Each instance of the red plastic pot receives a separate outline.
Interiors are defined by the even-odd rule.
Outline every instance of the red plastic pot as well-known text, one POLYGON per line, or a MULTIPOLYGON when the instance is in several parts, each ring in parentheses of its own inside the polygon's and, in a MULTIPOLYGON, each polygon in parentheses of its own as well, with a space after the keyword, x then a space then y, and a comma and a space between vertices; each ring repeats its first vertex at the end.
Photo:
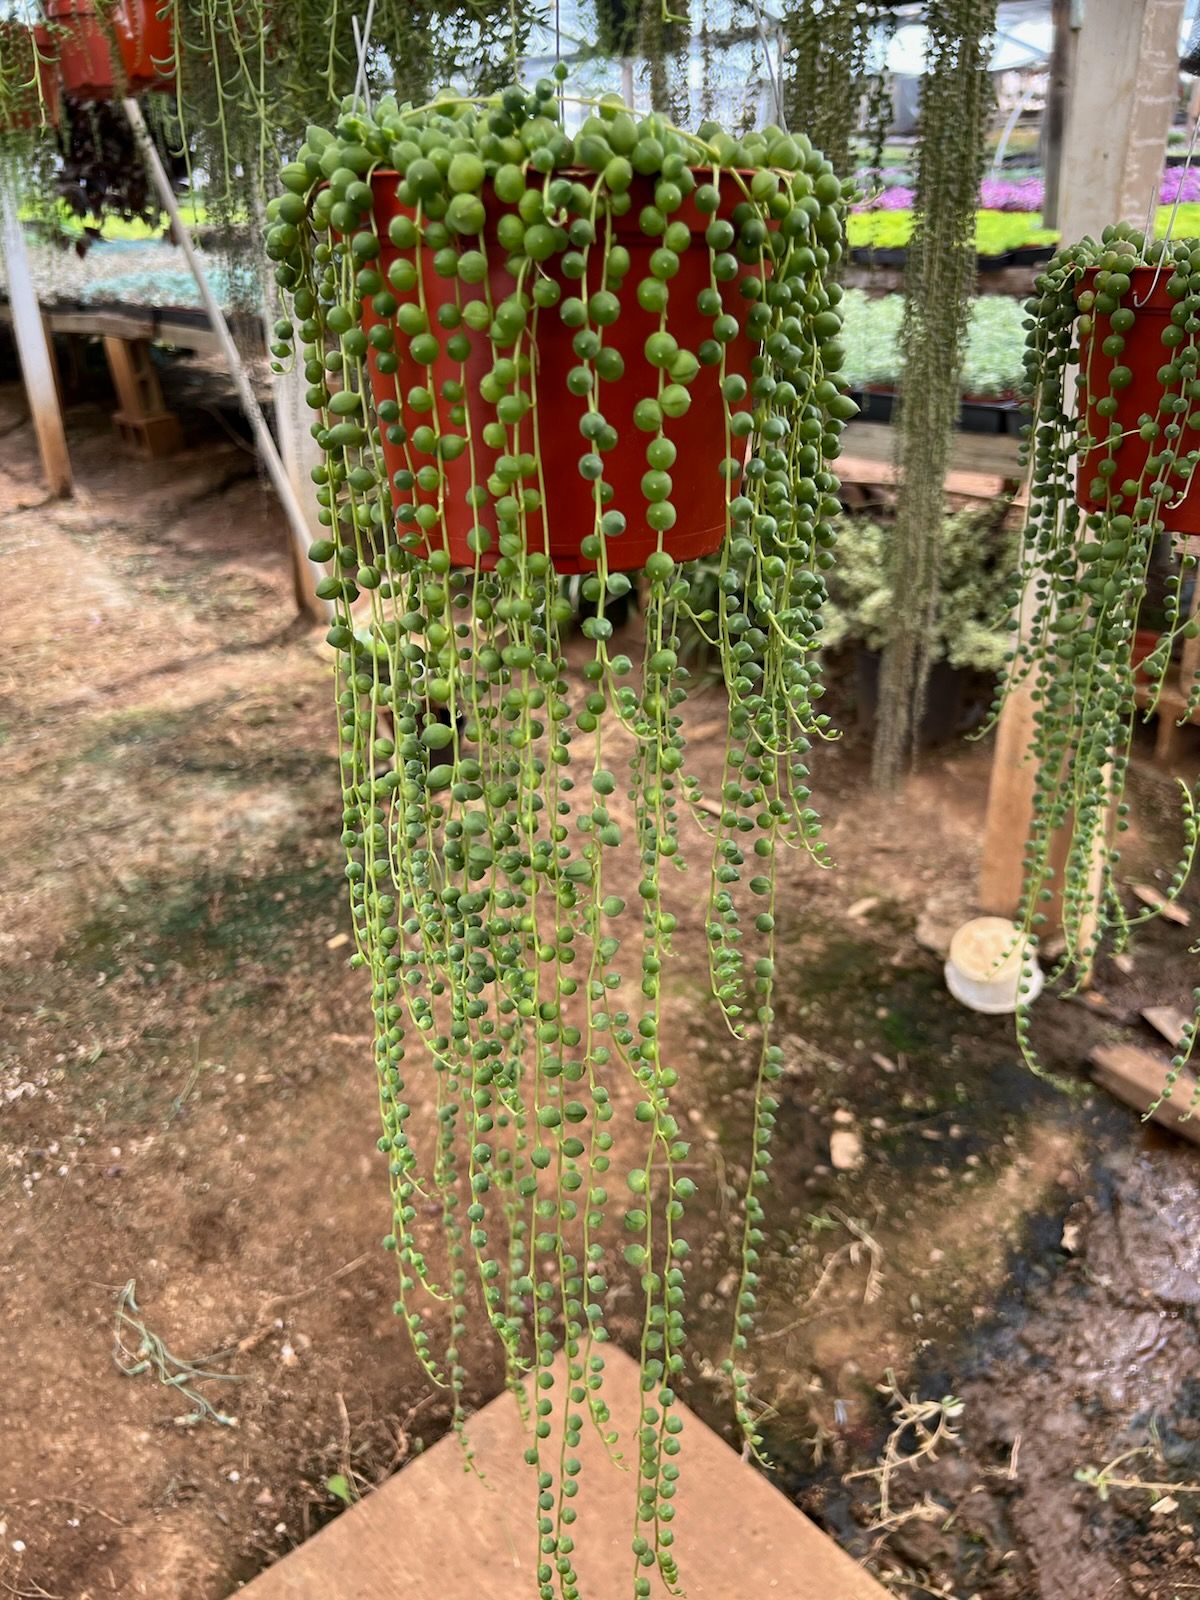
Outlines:
MULTIPOLYGON (((1151 293, 1156 268, 1141 265, 1130 270, 1131 288, 1122 303, 1135 312, 1135 324, 1124 334, 1125 348, 1118 357, 1105 356, 1101 345, 1113 330, 1109 316, 1094 314, 1093 333, 1081 340, 1080 369, 1087 378, 1087 426, 1090 437, 1105 439, 1114 420, 1127 434, 1113 453, 1117 466, 1114 484, 1141 479, 1148 457, 1159 449, 1157 441, 1143 441, 1137 430, 1145 413, 1161 421, 1172 420, 1158 415, 1163 390, 1156 373, 1171 354, 1160 339, 1176 303, 1167 292, 1170 269, 1163 269, 1151 293), (1125 388, 1111 391, 1118 403, 1114 418, 1101 417, 1095 403, 1109 394, 1109 374, 1118 363, 1129 368, 1133 378, 1125 388)), ((1184 534, 1200 534, 1200 476, 1197 472, 1187 486, 1181 478, 1177 490, 1163 502, 1162 515, 1168 530, 1184 534), (1179 505, 1172 503, 1182 493, 1179 505)), ((1075 496, 1079 506, 1092 511, 1104 509, 1105 501, 1091 492, 1099 464, 1109 457, 1107 446, 1097 446, 1079 459, 1075 496)), ((1094 287, 1097 268, 1084 273, 1076 288, 1076 295, 1094 287)))
POLYGON ((60 91, 56 65, 33 29, 19 21, 3 20, 0 24, 0 51, 6 64, 6 74, 10 80, 29 79, 15 90, 0 114, 0 132, 31 128, 43 122, 56 127, 60 113, 60 91), (35 72, 38 82, 36 88, 32 80, 35 72))
POLYGON ((62 83, 67 93, 80 100, 104 100, 172 86, 175 49, 172 0, 121 0, 106 16, 93 0, 43 0, 47 23, 36 31, 42 52, 57 55, 62 83))
MULTIPOLYGON (((621 315, 602 335, 625 359, 625 377, 599 385, 599 407, 620 438, 604 457, 604 477, 615 493, 606 506, 626 515, 626 532, 605 544, 609 570, 637 570, 660 545, 660 535, 647 525, 641 485, 648 437, 632 420, 637 401, 655 392, 656 371, 644 360, 643 343, 659 326, 659 316, 639 307, 635 292, 656 242, 641 233, 637 213, 653 199, 653 182, 635 178, 630 212, 614 221, 613 240, 628 249, 633 261, 621 292, 621 315)), ((579 459, 589 448, 578 428, 588 403, 567 390, 567 373, 579 363, 572 347, 573 334, 553 308, 538 313, 532 349, 544 501, 526 525, 529 548, 546 551, 561 575, 592 571, 597 563, 583 556, 580 543, 594 530, 594 489, 578 472, 579 459)), ((689 388, 692 403, 683 418, 664 420, 664 432, 677 447, 671 498, 678 520, 661 538, 661 548, 681 562, 717 551, 726 531, 726 485, 718 466, 739 444, 728 442, 719 366, 703 366, 689 388)), ((476 511, 467 504, 473 451, 475 482, 485 483, 500 452, 482 444, 482 429, 495 413, 479 396, 479 385, 495 360, 486 333, 470 333, 472 348, 464 369, 443 352, 431 372, 441 423, 450 427, 442 383, 463 381, 473 448, 444 465, 446 541, 453 563, 464 567, 476 564, 467 539, 477 525, 492 533, 491 545, 479 565, 493 567, 497 556, 495 523, 490 504, 476 511)), ((679 273, 672 279, 666 327, 682 347, 694 351, 711 335, 711 321, 696 309, 697 294, 711 284, 709 251, 701 236, 710 220, 687 201, 671 218, 685 221, 699 240, 681 255, 679 273)), ((486 193, 485 246, 491 265, 487 283, 472 287, 437 275, 427 250, 421 267, 431 326, 440 306, 490 294, 494 305, 515 288, 494 230, 505 207, 486 193)), ((374 400, 398 399, 407 430, 431 421, 430 414, 413 412, 405 399, 411 387, 429 382, 428 370, 408 357, 406 338, 397 335, 398 371, 380 374, 373 349, 368 362, 374 400)), ((385 273, 400 253, 387 242, 390 219, 411 212, 396 200, 397 174, 378 171, 373 178, 375 226, 383 243, 381 267, 385 273)), ((540 269, 559 280, 564 294, 586 298, 602 286, 601 251, 594 250, 584 281, 562 277, 555 257, 540 269)), ((750 340, 738 337, 726 345, 726 373, 750 377, 750 340)), ((743 320, 749 307, 735 280, 721 286, 724 309, 743 320)), ((728 216, 745 195, 732 175, 722 175, 720 216, 728 216)), ((389 477, 409 465, 403 449, 384 440, 383 451, 389 477)), ((534 451, 532 411, 521 424, 520 449, 534 451)), ((367 303, 363 325, 368 329, 381 320, 367 303)), ((438 492, 413 492, 419 498, 436 505, 438 492)))

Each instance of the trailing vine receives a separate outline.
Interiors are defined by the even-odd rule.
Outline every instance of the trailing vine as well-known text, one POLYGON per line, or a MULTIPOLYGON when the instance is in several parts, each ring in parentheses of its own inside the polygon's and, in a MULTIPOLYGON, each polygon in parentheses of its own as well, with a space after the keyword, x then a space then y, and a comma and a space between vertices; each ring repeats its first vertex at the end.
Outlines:
MULTIPOLYGON (((183 147, 190 152, 194 169, 208 174, 206 199, 219 217, 242 224, 257 215, 287 149, 293 148, 308 123, 326 121, 357 81, 359 64, 353 26, 364 8, 342 0, 200 0, 171 0, 173 48, 170 71, 176 90, 174 107, 183 147)), ((509 80, 537 14, 536 7, 495 0, 379 0, 373 10, 366 80, 367 92, 389 91, 418 102, 427 98, 436 82, 457 81, 482 91, 509 80)))
POLYGON ((903 371, 896 452, 900 475, 890 574, 895 603, 891 634, 884 652, 872 775, 877 787, 893 789, 912 756, 931 658, 930 639, 939 586, 938 553, 944 506, 944 482, 959 401, 959 377, 976 272, 974 241, 975 213, 992 93, 985 51, 995 24, 996 0, 929 0, 926 9, 926 70, 921 89, 921 130, 915 188, 913 230, 906 263, 904 319, 901 332, 903 371))
MULTIPOLYGON (((1032 755, 1037 771, 1020 921, 1035 941, 1057 903, 1065 946, 1056 971, 1076 980, 1087 977, 1106 934, 1121 949, 1135 927, 1162 908, 1127 914, 1119 891, 1120 841, 1130 824, 1126 791, 1135 726, 1140 715, 1190 714, 1200 705, 1200 678, 1189 687, 1185 706, 1172 706, 1163 693, 1174 653, 1198 628, 1184 601, 1196 581, 1197 559, 1179 530, 1200 531, 1200 507, 1193 493, 1200 462, 1200 241, 1179 240, 1163 246, 1123 223, 1058 254, 1037 283, 1029 308, 1025 385, 1032 418, 1024 451, 1031 470, 1029 505, 1012 603, 1027 597, 1019 646, 1012 654, 1006 689, 1026 683, 1036 704, 1032 755), (1173 550, 1175 574, 1153 616, 1147 600, 1151 567, 1165 540, 1173 550)), ((1194 863, 1198 838, 1197 795, 1181 782, 1183 849, 1166 887, 1166 903, 1179 896, 1194 863)), ((1178 1046, 1162 1094, 1169 1095, 1195 1048, 1200 987, 1195 989, 1197 1009, 1178 1046)), ((1018 1036, 1027 1060, 1037 1069, 1027 1006, 1018 1011, 1018 1036)))
POLYGON ((711 836, 707 926, 715 996, 732 1030, 753 1037, 758 1064, 734 1317, 725 1369, 748 1444, 758 1445, 744 1354, 754 1311, 780 1048, 772 1042, 776 859, 791 844, 825 861, 807 782, 810 744, 828 733, 815 656, 838 503, 831 462, 853 406, 838 375, 844 186, 808 140, 771 127, 737 141, 710 123, 693 136, 607 99, 590 105, 574 138, 559 121, 556 83, 479 100, 447 97, 421 107, 346 104, 332 132, 313 127, 270 210, 266 244, 294 317, 276 330, 279 360, 295 346, 318 418, 321 592, 333 602, 347 874, 357 954, 371 985, 382 1133, 391 1186, 399 1313, 430 1379, 448 1387, 456 1427, 464 1420, 463 1339, 475 1306, 499 1343, 512 1387, 531 1377, 530 1464, 537 1478, 540 1595, 576 1595, 573 1543, 581 1429, 594 1425, 635 1469, 631 1587, 645 1597, 653 1570, 677 1587, 673 1529, 685 1333, 688 1067, 665 1049, 663 1001, 681 895, 692 897, 680 821, 690 811, 711 836), (718 819, 712 822, 688 759, 679 630, 684 619, 706 630, 718 650, 730 709, 718 819), (642 1415, 634 1438, 616 1440, 604 1394, 605 1303, 614 1270, 614 1224, 641 1295, 642 1415), (620 650, 605 608, 631 591, 630 568, 645 571, 645 643, 637 663, 620 650), (718 606, 694 615, 680 555, 721 547, 718 606), (562 574, 581 574, 583 657, 570 647, 562 574), (440 1245, 423 1220, 432 1202, 440 1212, 440 1245), (412 1107, 436 1101, 432 1128, 412 1107))
POLYGON ((853 169, 852 142, 865 112, 870 166, 878 168, 891 115, 890 90, 886 72, 871 70, 879 64, 873 59, 876 46, 883 41, 894 24, 894 8, 883 0, 795 0, 783 14, 785 47, 782 70, 785 111, 789 126, 803 127, 839 171, 853 169))

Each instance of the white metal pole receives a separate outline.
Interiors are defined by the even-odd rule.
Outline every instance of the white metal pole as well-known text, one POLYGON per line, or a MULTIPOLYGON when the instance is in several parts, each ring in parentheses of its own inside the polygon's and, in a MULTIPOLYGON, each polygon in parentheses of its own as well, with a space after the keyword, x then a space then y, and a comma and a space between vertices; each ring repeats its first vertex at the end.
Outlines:
MULTIPOLYGON (((275 430, 281 460, 308 524, 310 540, 323 538, 328 530, 319 521, 317 504, 312 492, 313 481, 312 469, 324 461, 324 456, 310 429, 312 413, 306 402, 307 381, 299 360, 293 360, 290 365, 272 374, 272 394, 275 430)), ((274 278, 273 265, 260 251, 256 262, 262 293, 266 352, 274 339, 273 327, 283 310, 280 292, 274 278)), ((265 232, 265 208, 256 194, 253 199, 256 220, 260 233, 265 232)))
POLYGON ((0 222, 15 340, 45 478, 51 496, 68 496, 72 490, 72 473, 48 340, 32 277, 25 238, 9 174, 0 167, 0 222))
POLYGON ((296 490, 285 469, 224 314, 212 290, 186 224, 182 218, 174 192, 136 100, 128 98, 121 102, 163 207, 171 220, 175 235, 189 265, 206 312, 216 334, 255 437, 257 447, 286 514, 295 550, 296 572, 304 578, 302 602, 305 608, 321 618, 328 616, 330 608, 316 596, 315 588, 324 571, 306 555, 312 535, 296 490))

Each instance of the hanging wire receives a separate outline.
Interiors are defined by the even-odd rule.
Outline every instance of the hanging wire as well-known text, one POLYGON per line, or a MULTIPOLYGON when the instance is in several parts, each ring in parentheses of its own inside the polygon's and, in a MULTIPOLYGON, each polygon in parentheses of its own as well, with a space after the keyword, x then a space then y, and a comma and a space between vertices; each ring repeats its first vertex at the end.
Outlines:
POLYGON ((351 21, 358 64, 354 90, 355 101, 360 102, 369 114, 371 109, 368 67, 368 57, 370 38, 376 4, 376 0, 368 0, 366 15, 361 27, 357 15, 351 17, 351 21))
POLYGON ((764 53, 764 61, 775 109, 774 119, 785 134, 789 132, 786 118, 781 78, 781 72, 777 71, 765 25, 762 7, 759 0, 753 0, 753 9, 756 28, 764 53))
POLYGON ((561 66, 562 59, 561 44, 561 0, 555 0, 554 7, 554 24, 555 76, 560 118, 562 118, 565 110, 564 93, 564 84, 559 79, 557 68, 561 66))

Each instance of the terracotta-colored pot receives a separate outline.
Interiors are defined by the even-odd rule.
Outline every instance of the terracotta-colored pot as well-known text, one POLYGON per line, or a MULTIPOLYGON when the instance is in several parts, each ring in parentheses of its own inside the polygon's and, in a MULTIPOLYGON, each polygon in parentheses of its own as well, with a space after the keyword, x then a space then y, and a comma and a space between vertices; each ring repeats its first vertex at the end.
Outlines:
MULTIPOLYGON (((640 307, 635 292, 656 242, 640 231, 637 213, 653 199, 653 181, 635 178, 630 211, 613 222, 613 243, 623 245, 634 259, 620 292, 621 316, 604 330, 604 344, 621 352, 626 376, 600 385, 599 407, 620 438, 604 457, 604 481, 615 490, 609 506, 625 514, 626 531, 605 545, 610 570, 637 570, 660 545, 660 535, 647 524, 642 490, 647 436, 632 420, 636 402, 653 392, 654 371, 643 356, 646 338, 659 329, 659 316, 640 307)), ((548 552, 561 575, 590 571, 597 565, 580 550, 595 524, 594 487, 579 474, 579 460, 589 447, 578 429, 589 402, 568 389, 567 375, 578 363, 571 330, 553 308, 538 313, 526 342, 534 366, 543 504, 528 520, 529 547, 548 552)), ((482 444, 482 428, 495 414, 479 396, 479 385, 495 360, 487 334, 468 331, 471 347, 463 364, 442 351, 431 370, 412 361, 405 336, 396 334, 397 371, 380 373, 373 347, 367 358, 374 401, 397 400, 406 430, 435 421, 433 414, 414 412, 406 399, 413 386, 427 386, 435 392, 439 430, 451 429, 442 384, 463 382, 472 449, 443 465, 445 538, 455 565, 476 564, 468 539, 476 525, 493 535, 481 566, 493 567, 497 558, 495 521, 490 503, 476 510, 466 503, 474 465, 475 483, 486 483, 501 452, 482 444)), ((661 547, 679 562, 701 557, 718 549, 726 531, 726 484, 719 467, 731 451, 718 366, 703 366, 689 387, 691 403, 684 417, 664 420, 664 432, 677 446, 671 497, 678 519, 661 537, 661 547)), ((697 309, 697 295, 711 284, 710 256, 702 236, 711 219, 687 200, 672 217, 689 225, 696 242, 679 256, 679 273, 671 280, 666 329, 683 349, 694 350, 711 334, 711 321, 697 309)), ((472 287, 437 275, 428 250, 422 262, 426 309, 432 326, 441 307, 489 295, 495 305, 515 289, 495 228, 507 207, 485 191, 487 214, 483 244, 490 264, 486 282, 472 287)), ((384 275, 400 253, 387 242, 390 221, 412 213, 397 200, 397 173, 378 170, 372 177, 375 229, 383 244, 379 264, 384 275)), ((564 295, 586 298, 602 287, 601 251, 594 250, 583 281, 562 276, 556 256, 541 263, 540 271, 558 280, 564 295)), ((756 347, 743 333, 725 345, 725 374, 748 377, 756 347)), ((743 323, 749 307, 736 279, 721 286, 722 308, 743 323)), ((745 195, 732 174, 722 174, 719 216, 728 217, 745 195)), ((390 478, 409 465, 404 446, 388 444, 384 428, 383 454, 390 478)), ((519 450, 534 451, 532 411, 520 425, 519 450)), ((368 331, 381 320, 367 302, 363 325, 368 331)), ((415 498, 436 505, 439 492, 412 491, 415 498)), ((417 292, 397 298, 417 301, 417 292)))
POLYGON ((93 0, 44 0, 46 23, 37 29, 39 44, 44 54, 57 55, 62 83, 67 93, 80 100, 101 100, 137 95, 149 89, 166 89, 172 86, 175 54, 174 0, 121 0, 106 17, 93 0))
MULTIPOLYGON (((1119 356, 1104 355, 1102 344, 1112 331, 1110 316, 1093 313, 1093 331, 1080 342, 1080 371, 1087 376, 1087 425, 1090 436, 1105 441, 1115 420, 1126 434, 1113 453, 1118 468, 1112 482, 1140 481, 1149 457, 1159 449, 1158 442, 1142 440, 1138 430, 1143 414, 1164 422, 1175 419, 1158 414, 1163 392, 1157 373, 1172 353, 1161 341, 1176 303, 1167 290, 1171 270, 1163 269, 1151 294, 1156 268, 1141 265, 1130 270, 1131 288, 1121 303, 1135 313, 1134 325, 1124 333, 1125 346, 1119 356), (1132 375, 1127 386, 1110 391, 1109 378, 1115 365, 1127 367, 1132 375), (1117 401, 1116 415, 1106 419, 1096 410, 1097 402, 1111 393, 1117 401)), ((1163 503, 1161 515, 1170 532, 1200 534, 1200 471, 1187 483, 1179 478, 1177 490, 1163 503)), ((1086 510, 1104 510, 1105 497, 1092 494, 1099 464, 1110 457, 1107 444, 1099 444, 1079 460, 1075 499, 1086 510)), ((1095 289, 1096 268, 1082 275, 1075 293, 1095 289)))

